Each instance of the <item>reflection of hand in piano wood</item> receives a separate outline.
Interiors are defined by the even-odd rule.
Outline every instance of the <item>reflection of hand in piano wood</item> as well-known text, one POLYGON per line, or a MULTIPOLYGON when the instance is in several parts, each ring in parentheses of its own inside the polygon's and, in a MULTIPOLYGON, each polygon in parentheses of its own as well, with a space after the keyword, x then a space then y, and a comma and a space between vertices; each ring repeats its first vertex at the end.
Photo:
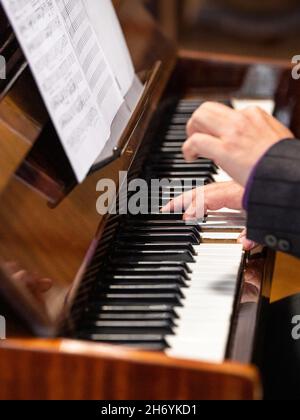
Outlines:
POLYGON ((41 277, 36 273, 32 273, 21 267, 18 262, 12 261, 6 261, 0 263, 7 276, 16 282, 21 282, 25 284, 28 289, 39 301, 43 301, 43 294, 47 292, 51 289, 53 283, 51 279, 41 277))
POLYGON ((263 259, 256 259, 247 262, 247 267, 244 273, 244 280, 243 291, 241 299, 241 303, 249 303, 253 302, 254 304, 257 300, 260 294, 261 287, 263 276, 264 263, 263 259))
POLYGON ((203 218, 208 211, 215 211, 224 208, 235 210, 242 210, 242 201, 244 193, 244 188, 243 188, 234 182, 230 181, 228 182, 222 182, 210 184, 190 191, 176 198, 166 205, 162 210, 164 212, 177 212, 183 209, 185 210, 184 219, 185 221, 189 221, 203 218))

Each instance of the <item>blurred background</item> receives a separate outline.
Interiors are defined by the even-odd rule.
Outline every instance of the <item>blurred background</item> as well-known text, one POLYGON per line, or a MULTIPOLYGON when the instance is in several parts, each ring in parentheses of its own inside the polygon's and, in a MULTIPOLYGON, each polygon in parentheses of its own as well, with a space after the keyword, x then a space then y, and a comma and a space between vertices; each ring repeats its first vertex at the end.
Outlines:
POLYGON ((291 59, 293 55, 300 54, 300 0, 140 0, 144 1, 153 14, 161 23, 166 33, 177 41, 180 47, 190 49, 198 49, 206 51, 291 59))

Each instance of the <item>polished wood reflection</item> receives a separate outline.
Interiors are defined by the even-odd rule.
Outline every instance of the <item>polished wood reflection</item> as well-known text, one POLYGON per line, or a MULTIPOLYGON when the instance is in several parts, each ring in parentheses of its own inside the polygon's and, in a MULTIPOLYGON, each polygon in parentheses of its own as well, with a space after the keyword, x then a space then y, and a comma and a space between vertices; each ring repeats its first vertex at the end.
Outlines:
POLYGON ((142 353, 114 347, 69 341, 13 341, 3 344, 0 354, 0 398, 37 399, 139 400, 249 400, 258 399, 262 396, 257 372, 253 368, 231 363, 218 365, 173 359, 154 353, 142 353))

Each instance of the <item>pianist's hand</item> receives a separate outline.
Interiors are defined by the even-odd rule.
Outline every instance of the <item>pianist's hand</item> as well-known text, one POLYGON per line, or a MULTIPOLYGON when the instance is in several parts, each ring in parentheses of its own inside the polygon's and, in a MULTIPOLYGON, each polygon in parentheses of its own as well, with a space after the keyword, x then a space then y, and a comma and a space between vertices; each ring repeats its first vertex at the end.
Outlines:
POLYGON ((17 262, 11 261, 1 261, 1 265, 6 274, 10 277, 17 282, 23 283, 29 290, 32 293, 37 297, 39 297, 50 290, 53 284, 52 280, 47 278, 43 278, 34 273, 30 273, 30 272, 22 268, 17 262))
POLYGON ((171 201, 161 211, 165 213, 179 212, 184 210, 185 212, 183 217, 185 221, 190 221, 200 219, 210 210, 213 211, 225 208, 236 210, 242 210, 242 203, 244 192, 244 188, 234 182, 226 182, 222 183, 215 183, 189 191, 171 201))
POLYGON ((259 245, 252 241, 247 238, 247 230, 245 229, 241 234, 239 238, 238 239, 238 243, 242 244, 245 251, 250 251, 254 249, 259 245))
POLYGON ((259 108, 253 107, 248 108, 242 111, 236 111, 224 105, 217 103, 207 102, 200 107, 193 115, 188 124, 187 129, 188 139, 183 147, 183 152, 187 161, 193 161, 200 157, 205 157, 213 160, 240 184, 245 186, 252 170, 260 159, 268 150, 273 145, 281 140, 294 137, 291 131, 274 118, 259 108))
MULTIPOLYGON (((204 216, 209 210, 214 211, 224 208, 228 208, 234 210, 242 210, 242 202, 245 189, 235 182, 225 182, 223 183, 215 183, 189 191, 173 200, 168 203, 162 210, 162 212, 167 213, 177 212, 185 210, 185 212, 183 217, 186 222, 203 218, 204 216)), ((249 251, 257 246, 254 242, 247 239, 246 229, 240 236, 238 240, 239 243, 243 244, 245 250, 249 251)))

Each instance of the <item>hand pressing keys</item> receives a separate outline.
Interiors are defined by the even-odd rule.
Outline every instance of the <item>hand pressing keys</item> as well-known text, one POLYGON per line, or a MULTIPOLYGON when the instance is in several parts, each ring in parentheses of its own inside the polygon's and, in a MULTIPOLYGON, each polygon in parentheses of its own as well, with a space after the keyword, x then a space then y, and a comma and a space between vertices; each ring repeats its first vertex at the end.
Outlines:
POLYGON ((161 211, 167 213, 185 211, 183 218, 186 221, 198 220, 204 217, 209 210, 214 211, 224 208, 229 208, 235 210, 242 210, 242 203, 244 192, 244 188, 234 182, 225 182, 223 183, 215 183, 189 191, 169 202, 161 211))
MULTIPOLYGON (((241 210, 244 192, 244 188, 234 182, 227 182, 223 183, 215 183, 189 191, 169 202, 161 211, 165 213, 179 212, 183 210, 185 211, 183 218, 186 222, 200 219, 204 217, 209 210, 214 211, 224 208, 228 208, 234 210, 241 210)), ((247 239, 246 230, 240 235, 239 242, 243 244, 245 250, 249 251, 257 246, 255 243, 247 239)))
POLYGON ((200 157, 204 157, 212 160, 232 177, 236 182, 245 187, 254 167, 268 150, 275 144, 284 139, 295 138, 291 131, 274 118, 259 108, 255 107, 250 107, 242 111, 236 111, 222 104, 210 102, 206 102, 193 115, 188 124, 187 129, 188 138, 183 147, 184 156, 187 161, 194 161, 200 157))

